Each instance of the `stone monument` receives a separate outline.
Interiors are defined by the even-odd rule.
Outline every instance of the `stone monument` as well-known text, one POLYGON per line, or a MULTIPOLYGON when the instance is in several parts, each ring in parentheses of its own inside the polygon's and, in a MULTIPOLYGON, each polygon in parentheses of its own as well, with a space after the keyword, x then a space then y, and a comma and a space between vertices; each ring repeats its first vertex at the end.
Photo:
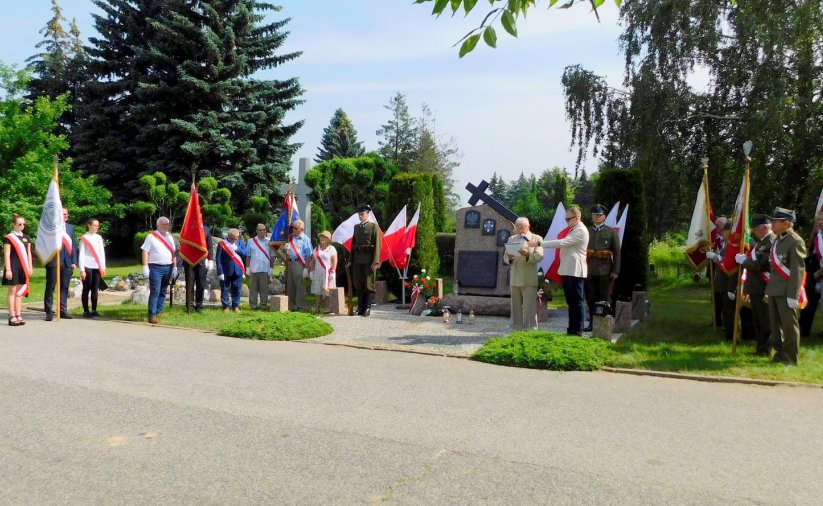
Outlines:
POLYGON ((456 293, 447 295, 444 299, 444 303, 454 309, 460 308, 466 315, 471 310, 480 315, 510 316, 510 307, 509 266, 503 262, 505 244, 513 230, 517 215, 498 201, 484 192, 489 186, 485 180, 478 186, 468 184, 465 188, 471 192, 470 206, 457 211, 454 265, 455 280, 454 285, 456 293), (477 205, 480 200, 483 204, 477 205))

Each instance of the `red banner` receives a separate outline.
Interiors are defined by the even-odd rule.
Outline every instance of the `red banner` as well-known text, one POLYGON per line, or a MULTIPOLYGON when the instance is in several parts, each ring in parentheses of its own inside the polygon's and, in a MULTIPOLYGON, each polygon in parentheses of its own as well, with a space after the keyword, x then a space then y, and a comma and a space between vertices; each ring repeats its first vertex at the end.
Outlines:
POLYGON ((180 237, 180 252, 181 256, 188 264, 193 266, 198 264, 208 257, 208 253, 207 246, 199 202, 197 188, 193 183, 189 202, 180 237))

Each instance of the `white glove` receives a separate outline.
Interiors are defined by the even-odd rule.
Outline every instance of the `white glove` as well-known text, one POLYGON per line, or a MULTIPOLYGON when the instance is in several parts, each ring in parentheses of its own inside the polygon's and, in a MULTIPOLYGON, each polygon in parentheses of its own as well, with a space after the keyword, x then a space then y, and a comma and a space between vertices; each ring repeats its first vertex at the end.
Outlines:
POLYGON ((727 292, 727 296, 729 299, 730 300, 735 300, 735 293, 733 292, 727 292))
POLYGON ((220 281, 224 281, 225 279, 225 278, 224 274, 220 274, 218 277, 220 281))
POLYGON ((212 260, 208 259, 205 260, 205 265, 207 269, 207 270, 211 270, 213 266, 214 265, 212 260))
POLYGON ((178 271, 177 267, 173 267, 171 276, 172 278, 176 278, 178 275, 178 271))
POLYGON ((747 255, 743 254, 737 254, 736 253, 735 258, 736 263, 741 264, 741 265, 746 261, 747 257, 747 255))
POLYGON ((798 300, 793 298, 787 298, 787 304, 790 309, 794 309, 798 307, 798 300))
POLYGON ((706 252, 706 258, 709 260, 715 260, 719 258, 719 256, 717 253, 710 251, 708 252, 706 252))
POLYGON ((148 278, 150 274, 150 270, 148 265, 143 265, 142 270, 142 274, 144 278, 148 278))

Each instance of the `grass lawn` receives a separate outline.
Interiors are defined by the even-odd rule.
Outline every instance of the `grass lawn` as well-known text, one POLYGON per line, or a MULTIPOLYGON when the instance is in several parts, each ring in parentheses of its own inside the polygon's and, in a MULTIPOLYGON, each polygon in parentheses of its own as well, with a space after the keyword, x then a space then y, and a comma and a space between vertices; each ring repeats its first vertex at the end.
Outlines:
POLYGON ((649 297, 651 304, 651 317, 630 331, 616 348, 619 353, 608 365, 620 367, 712 375, 732 376, 802 382, 823 383, 823 339, 820 334, 823 327, 823 315, 817 315, 812 333, 813 337, 800 343, 799 366, 791 367, 772 363, 769 359, 754 355, 754 342, 743 341, 738 347, 736 357, 731 352, 731 343, 724 339, 721 331, 711 328, 711 302, 708 283, 695 284, 690 278, 666 281, 657 281, 649 286, 649 297))
MULTIPOLYGON (((289 340, 313 338, 331 333, 332 329, 326 322, 307 313, 276 313, 268 311, 244 309, 238 314, 232 313, 226 314, 219 308, 204 308, 203 314, 186 313, 185 306, 176 305, 166 309, 160 323, 165 325, 211 331, 222 335, 252 339, 273 340, 289 340)), ((147 322, 147 307, 143 305, 125 303, 117 305, 99 306, 98 310, 103 318, 126 321, 147 322)), ((82 316, 82 308, 69 311, 75 316, 82 316)))

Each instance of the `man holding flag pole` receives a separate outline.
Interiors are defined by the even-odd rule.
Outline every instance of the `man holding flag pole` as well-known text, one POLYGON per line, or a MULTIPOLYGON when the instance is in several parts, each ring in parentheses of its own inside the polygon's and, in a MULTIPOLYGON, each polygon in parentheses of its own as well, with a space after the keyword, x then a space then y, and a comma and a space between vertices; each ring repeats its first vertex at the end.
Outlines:
POLYGON ((194 312, 202 313, 207 271, 209 267, 211 251, 211 232, 207 233, 203 223, 198 191, 193 177, 189 203, 180 235, 180 256, 184 261, 184 269, 186 289, 186 309, 189 314, 194 304, 194 312))

